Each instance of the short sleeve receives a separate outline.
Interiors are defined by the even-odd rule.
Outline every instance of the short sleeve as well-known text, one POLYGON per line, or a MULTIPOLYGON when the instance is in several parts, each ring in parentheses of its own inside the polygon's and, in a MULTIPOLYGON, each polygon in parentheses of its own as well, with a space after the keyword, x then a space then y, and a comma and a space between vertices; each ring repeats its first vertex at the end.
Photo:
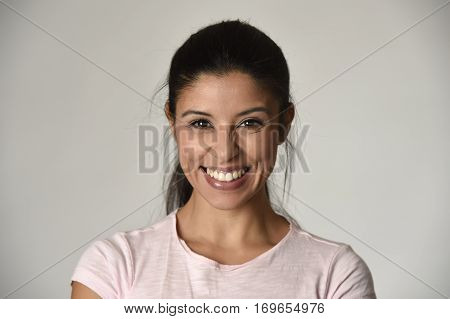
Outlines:
POLYGON ((118 232, 109 238, 98 240, 90 244, 83 253, 72 275, 71 280, 80 282, 94 291, 104 299, 117 299, 124 298, 125 294, 129 291, 133 281, 133 265, 130 248, 124 232, 118 232))
POLYGON ((328 275, 328 289, 326 298, 333 299, 377 299, 376 295, 372 275, 367 265, 361 257, 355 253, 350 245, 343 244, 337 251, 331 262, 328 275))

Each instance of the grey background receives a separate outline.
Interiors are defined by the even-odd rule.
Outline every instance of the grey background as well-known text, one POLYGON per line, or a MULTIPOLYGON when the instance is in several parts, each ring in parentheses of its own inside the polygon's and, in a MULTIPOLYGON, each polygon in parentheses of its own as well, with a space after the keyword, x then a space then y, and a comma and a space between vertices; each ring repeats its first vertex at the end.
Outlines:
POLYGON ((109 236, 116 231, 133 229, 154 223, 163 217, 162 166, 153 175, 138 172, 138 124, 161 125, 165 120, 161 109, 166 91, 156 96, 151 114, 149 99, 166 76, 173 53, 191 33, 206 25, 224 19, 241 18, 262 29, 283 49, 291 71, 292 88, 301 122, 311 126, 301 149, 311 171, 305 173, 297 161, 290 198, 285 207, 305 229, 325 238, 349 243, 366 262, 373 273, 378 298, 442 298, 450 295, 449 218, 450 172, 449 111, 450 51, 450 8, 447 1, 243 1, 6 1, 0 0, 0 257, 0 296, 11 298, 68 298, 70 294, 70 276, 82 252, 91 241, 109 236))

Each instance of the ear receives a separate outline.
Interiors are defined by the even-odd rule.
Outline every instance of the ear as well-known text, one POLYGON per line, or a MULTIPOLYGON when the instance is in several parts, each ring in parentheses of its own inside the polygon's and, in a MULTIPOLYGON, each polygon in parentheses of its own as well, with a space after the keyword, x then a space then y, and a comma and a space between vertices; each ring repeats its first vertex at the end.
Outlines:
POLYGON ((170 127, 171 130, 173 135, 175 134, 174 125, 175 123, 174 118, 171 113, 170 110, 170 105, 168 99, 167 102, 165 104, 165 109, 164 107, 165 114, 169 123, 170 127))
POLYGON ((280 136, 279 142, 278 143, 279 145, 285 142, 286 139, 289 133, 291 126, 293 120, 295 115, 295 107, 293 103, 289 103, 288 107, 283 112, 281 119, 283 119, 284 132, 284 135, 280 136))

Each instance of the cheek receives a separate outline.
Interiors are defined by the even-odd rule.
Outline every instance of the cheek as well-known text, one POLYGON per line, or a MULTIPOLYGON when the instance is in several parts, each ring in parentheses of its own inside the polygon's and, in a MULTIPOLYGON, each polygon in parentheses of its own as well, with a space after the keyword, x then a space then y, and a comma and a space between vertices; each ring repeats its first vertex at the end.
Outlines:
POLYGON ((197 135, 186 129, 181 132, 177 134, 178 148, 180 164, 185 174, 195 173, 201 164, 200 160, 206 152, 206 148, 202 138, 197 135))
POLYGON ((251 161, 256 162, 261 166, 263 170, 269 170, 273 167, 276 160, 277 152, 277 148, 278 144, 272 131, 264 131, 252 134, 245 137, 244 146, 245 152, 251 161))

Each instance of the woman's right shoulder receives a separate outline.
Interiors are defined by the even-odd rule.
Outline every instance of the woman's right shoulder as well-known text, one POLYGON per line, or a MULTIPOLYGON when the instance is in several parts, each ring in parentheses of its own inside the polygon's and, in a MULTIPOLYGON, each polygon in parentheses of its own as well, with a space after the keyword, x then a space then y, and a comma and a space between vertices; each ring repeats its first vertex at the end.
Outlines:
POLYGON ((166 240, 170 233, 172 224, 170 215, 167 215, 151 225, 124 231, 118 231, 102 239, 98 239, 91 243, 91 246, 109 247, 112 250, 122 251, 126 249, 133 249, 131 248, 139 249, 143 245, 148 245, 157 242, 166 240))
POLYGON ((169 240, 171 233, 171 216, 168 215, 152 225, 128 231, 118 231, 105 238, 95 240, 89 244, 82 254, 74 271, 71 279, 80 283, 94 291, 102 298, 120 298, 125 295, 135 281, 136 271, 136 267, 150 259, 149 256, 156 256, 161 253, 161 249, 169 240))
POLYGON ((171 234, 173 223, 173 215, 167 215, 162 218, 156 222, 151 225, 131 230, 119 232, 115 233, 111 238, 115 237, 118 240, 126 241, 131 249, 139 251, 142 248, 147 248, 151 245, 157 245, 161 242, 167 242, 171 234))

